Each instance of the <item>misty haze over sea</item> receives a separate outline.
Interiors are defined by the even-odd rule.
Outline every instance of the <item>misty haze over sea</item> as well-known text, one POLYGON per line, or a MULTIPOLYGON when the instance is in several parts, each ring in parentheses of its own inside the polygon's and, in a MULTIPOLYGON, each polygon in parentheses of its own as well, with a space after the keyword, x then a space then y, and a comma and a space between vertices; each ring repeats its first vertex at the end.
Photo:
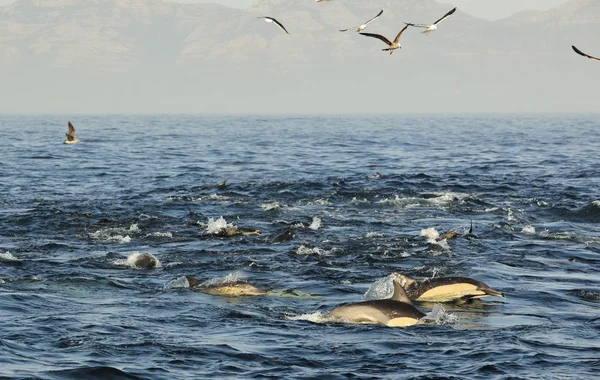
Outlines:
POLYGON ((475 18, 459 10, 428 37, 411 28, 403 36, 402 49, 391 57, 381 51, 382 43, 353 33, 340 33, 338 29, 362 22, 382 8, 386 11, 367 31, 394 36, 406 20, 428 20, 447 11, 450 6, 431 0, 336 1, 320 3, 312 1, 261 0, 247 10, 233 9, 213 4, 180 4, 154 0, 99 0, 87 2, 71 0, 21 0, 0 8, 0 75, 2 99, 0 113, 134 113, 337 114, 378 113, 597 112, 597 97, 591 85, 600 79, 597 65, 574 54, 569 47, 574 44, 587 51, 599 50, 596 36, 600 34, 600 9, 594 0, 572 0, 548 11, 526 12, 493 22, 475 18), (255 17, 276 14, 287 26, 290 36, 255 17))

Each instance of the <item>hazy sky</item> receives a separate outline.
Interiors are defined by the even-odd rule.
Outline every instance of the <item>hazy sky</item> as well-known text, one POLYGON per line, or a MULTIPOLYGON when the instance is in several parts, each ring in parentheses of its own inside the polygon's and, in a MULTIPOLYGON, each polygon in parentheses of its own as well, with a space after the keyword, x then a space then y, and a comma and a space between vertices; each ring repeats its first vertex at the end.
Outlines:
MULTIPOLYGON (((492 20, 502 18, 521 10, 528 9, 548 9, 568 0, 437 0, 443 3, 450 3, 461 8, 463 11, 472 15, 492 20)), ((257 0, 176 0, 177 2, 194 3, 200 3, 213 2, 223 4, 231 7, 244 8, 249 6, 257 0)), ((0 5, 6 5, 14 2, 17 0, 0 0, 0 5)))

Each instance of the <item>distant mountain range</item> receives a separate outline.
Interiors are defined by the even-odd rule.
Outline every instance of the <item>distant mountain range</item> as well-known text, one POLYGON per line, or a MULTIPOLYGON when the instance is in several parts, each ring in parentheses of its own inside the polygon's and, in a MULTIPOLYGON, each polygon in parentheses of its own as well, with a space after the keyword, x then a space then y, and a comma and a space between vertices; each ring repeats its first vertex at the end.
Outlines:
POLYGON ((20 0, 0 9, 0 79, 4 84, 0 92, 7 101, 0 105, 0 112, 190 112, 257 113, 454 112, 498 112, 599 111, 598 102, 585 84, 600 79, 600 66, 573 54, 569 47, 574 44, 591 54, 600 55, 600 0, 572 0, 549 11, 523 12, 502 20, 491 22, 470 16, 458 10, 428 37, 411 27, 402 37, 402 49, 391 56, 381 51, 385 46, 381 41, 337 30, 360 24, 384 9, 383 15, 369 26, 364 32, 380 33, 392 39, 406 22, 432 23, 453 6, 430 0, 341 0, 319 3, 309 0, 261 0, 245 11, 212 4, 182 4, 156 0, 20 0), (260 20, 259 16, 274 16, 285 25, 290 35, 260 20))

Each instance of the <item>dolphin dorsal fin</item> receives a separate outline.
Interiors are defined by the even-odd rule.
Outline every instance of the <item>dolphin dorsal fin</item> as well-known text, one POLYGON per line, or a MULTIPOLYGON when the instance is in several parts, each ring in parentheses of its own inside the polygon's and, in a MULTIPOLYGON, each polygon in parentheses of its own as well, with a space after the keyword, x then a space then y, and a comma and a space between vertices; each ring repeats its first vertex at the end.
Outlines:
POLYGON ((405 288, 408 288, 412 286, 418 282, 417 280, 407 275, 396 272, 392 272, 392 279, 395 280, 399 281, 400 285, 405 288))
POLYGON ((189 276, 185 276, 188 282, 190 288, 192 288, 200 284, 200 281, 195 278, 195 277, 188 275, 189 276))
POLYGON ((391 299, 402 302, 412 305, 412 302, 408 296, 406 292, 399 282, 395 279, 394 278, 393 283, 394 291, 392 296, 391 299))

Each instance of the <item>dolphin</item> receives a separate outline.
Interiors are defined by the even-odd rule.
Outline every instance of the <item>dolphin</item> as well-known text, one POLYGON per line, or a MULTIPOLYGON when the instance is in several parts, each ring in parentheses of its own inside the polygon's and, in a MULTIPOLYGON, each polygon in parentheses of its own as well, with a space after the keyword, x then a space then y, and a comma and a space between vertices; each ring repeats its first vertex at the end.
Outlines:
POLYGON ((287 230, 275 237, 273 241, 276 242, 282 242, 287 241, 293 239, 293 238, 295 234, 292 230, 287 230))
POLYGON ((261 235, 261 231, 258 229, 248 228, 233 226, 228 226, 213 234, 217 236, 227 237, 231 237, 241 235, 261 235))
POLYGON ((228 282, 224 283, 207 285, 204 284, 193 276, 185 276, 191 289, 210 294, 230 297, 267 295, 269 292, 258 288, 244 281, 228 282))
POLYGON ((411 300, 425 302, 443 302, 466 301, 477 298, 492 296, 504 297, 504 293, 496 291, 484 283, 470 278, 462 277, 444 277, 427 279, 419 281, 409 276, 394 272, 393 275, 400 283, 405 290, 411 300))
POLYGON ((404 327, 414 325, 420 322, 420 319, 426 315, 415 307, 398 281, 394 279, 394 293, 390 299, 376 300, 366 301, 339 306, 327 314, 327 317, 331 318, 340 322, 367 324, 380 324, 392 327, 404 327))
POLYGON ((153 255, 149 253, 133 253, 128 257, 127 262, 130 266, 139 269, 152 269, 160 266, 160 261, 153 255))

